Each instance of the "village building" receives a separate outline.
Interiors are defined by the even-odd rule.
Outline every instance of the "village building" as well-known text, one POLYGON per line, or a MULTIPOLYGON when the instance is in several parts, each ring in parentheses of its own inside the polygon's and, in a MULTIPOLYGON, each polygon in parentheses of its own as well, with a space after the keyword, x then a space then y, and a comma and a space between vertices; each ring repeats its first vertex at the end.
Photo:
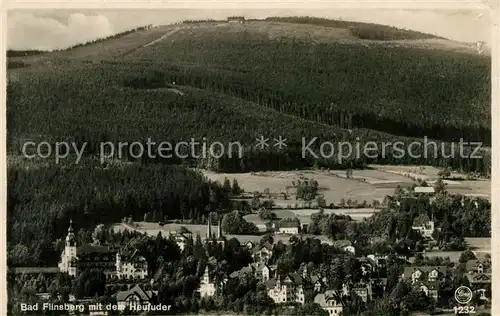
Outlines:
POLYGON ((228 17, 227 19, 228 23, 239 23, 241 24, 245 22, 245 17, 241 16, 231 16, 233 17, 228 17))
POLYGON ((70 223, 65 241, 65 247, 62 252, 60 261, 58 265, 60 271, 74 277, 81 271, 98 266, 102 269, 107 279, 117 277, 131 279, 144 279, 147 275, 148 268, 146 259, 139 255, 136 250, 130 255, 127 253, 123 253, 118 249, 110 246, 90 245, 86 245, 78 246, 72 225, 72 220, 70 223))
POLYGON ((434 226, 434 221, 430 220, 428 216, 424 214, 423 214, 414 219, 412 226, 412 229, 419 232, 423 237, 432 239, 432 235, 434 231, 435 227, 434 226))
POLYGON ((417 288, 421 291, 425 293, 428 297, 432 298, 437 301, 439 297, 438 293, 439 289, 439 282, 415 282, 413 286, 417 288))
POLYGON ((341 249, 344 251, 349 252, 353 254, 355 254, 355 248, 349 240, 337 240, 333 242, 334 247, 341 249))
POLYGON ((116 276, 120 279, 145 279, 148 275, 148 265, 146 259, 142 256, 138 255, 138 251, 134 250, 132 254, 125 252, 118 252, 116 255, 116 276))
POLYGON ((252 253, 252 257, 256 263, 257 262, 264 263, 264 264, 268 263, 268 262, 272 256, 273 252, 273 247, 274 246, 267 242, 265 243, 259 247, 255 247, 252 253))
POLYGON ((246 249, 252 250, 255 246, 255 244, 251 241, 249 241, 244 245, 248 248, 246 249))
POLYGON ((470 287, 473 291, 479 295, 479 299, 484 300, 488 300, 491 293, 492 273, 491 264, 491 260, 470 260, 466 262, 467 278, 469 282, 470 287))
POLYGON ((260 281, 263 282, 267 282, 270 278, 277 267, 275 266, 270 266, 266 264, 262 263, 258 263, 256 267, 254 272, 254 276, 260 281))
POLYGON ((306 265, 302 270, 302 277, 307 288, 312 288, 315 292, 319 292, 323 291, 326 287, 327 282, 326 278, 321 276, 322 275, 308 273, 310 272, 309 271, 307 267, 306 265))
POLYGON ((285 276, 280 276, 276 270, 274 278, 269 279, 266 283, 266 287, 268 291, 268 296, 273 299, 276 304, 289 303, 295 302, 296 303, 304 304, 305 300, 304 286, 304 282, 301 276, 297 273, 292 273, 285 276))
POLYGON ((118 308, 123 311, 126 308, 130 308, 131 305, 148 305, 156 303, 157 295, 157 291, 143 289, 140 285, 135 285, 135 286, 125 291, 121 291, 117 292, 114 296, 117 301, 118 308))
POLYGON ((217 281, 214 276, 211 272, 208 265, 205 268, 205 269, 204 273, 200 281, 200 285, 198 289, 198 291, 200 295, 200 297, 212 297, 216 294, 217 290, 222 290, 227 280, 227 277, 220 281, 217 281))
POLYGON ((324 293, 318 293, 314 298, 314 303, 318 304, 318 305, 330 315, 339 315, 343 312, 343 307, 339 298, 339 296, 337 292, 328 290, 324 293))
POLYGON ((439 299, 438 292, 439 287, 439 283, 444 281, 447 274, 446 266, 414 266, 410 267, 405 267, 403 272, 402 278, 406 280, 410 280, 413 286, 418 288, 426 294, 427 296, 437 300, 439 299))
POLYGON ((418 186, 414 188, 414 192, 416 193, 433 194, 435 193, 435 191, 434 187, 428 186, 418 186))
POLYGON ((446 266, 411 266, 404 268, 404 272, 402 278, 406 280, 410 280, 412 284, 413 283, 421 281, 426 282, 434 282, 443 281, 446 276, 447 272, 446 266))
POLYGON ((388 255, 376 254, 370 254, 366 256, 367 259, 375 265, 374 269, 375 268, 380 268, 385 267, 388 259, 388 255))
POLYGON ((170 233, 169 231, 170 238, 174 240, 174 241, 178 246, 182 252, 185 248, 188 243, 189 240, 192 239, 192 233, 187 231, 171 231, 170 233))
POLYGON ((364 302, 366 303, 372 299, 373 294, 373 290, 371 282, 366 282, 362 280, 361 281, 354 284, 347 284, 345 282, 342 286, 342 294, 345 295, 352 295, 353 293, 360 297, 363 301, 364 302))
POLYGON ((279 226, 279 232, 282 234, 286 234, 295 235, 299 234, 300 226, 300 221, 296 218, 294 219, 284 219, 280 221, 279 226))

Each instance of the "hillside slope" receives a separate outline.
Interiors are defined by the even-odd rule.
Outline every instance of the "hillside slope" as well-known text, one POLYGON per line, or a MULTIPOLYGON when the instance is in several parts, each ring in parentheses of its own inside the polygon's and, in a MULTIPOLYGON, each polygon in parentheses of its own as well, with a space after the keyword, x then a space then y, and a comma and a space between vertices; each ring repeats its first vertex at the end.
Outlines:
MULTIPOLYGON (((55 140, 68 137, 96 145, 100 141, 144 141, 148 138, 173 141, 202 137, 242 142, 249 149, 260 135, 272 137, 283 135, 295 144, 279 155, 289 155, 286 161, 295 160, 302 136, 309 138, 316 136, 326 140, 350 140, 360 137, 362 141, 387 139, 408 141, 425 136, 448 141, 463 137, 467 140, 490 142, 489 80, 490 76, 490 58, 472 53, 457 52, 451 41, 424 36, 401 37, 401 31, 394 36, 384 31, 384 40, 360 39, 360 33, 341 25, 298 24, 280 21, 252 21, 241 24, 217 22, 206 23, 195 22, 143 30, 123 37, 66 51, 26 57, 25 61, 31 60, 32 66, 10 70, 8 116, 9 146, 17 149, 19 140, 40 137, 55 140), (176 93, 172 88, 180 89, 182 94, 176 93)), ((396 160, 385 158, 371 162, 384 163, 407 162, 441 165, 445 163, 443 159, 396 160)), ((467 169, 484 171, 489 162, 468 164, 467 169)), ((318 162, 307 161, 289 167, 309 166, 318 162)), ((451 165, 463 168, 463 161, 447 161, 451 165)), ((287 164, 267 162, 267 167, 276 168, 287 164)), ((363 37, 368 37, 370 29, 363 28, 363 37)), ((333 166, 322 161, 320 165, 333 166)))

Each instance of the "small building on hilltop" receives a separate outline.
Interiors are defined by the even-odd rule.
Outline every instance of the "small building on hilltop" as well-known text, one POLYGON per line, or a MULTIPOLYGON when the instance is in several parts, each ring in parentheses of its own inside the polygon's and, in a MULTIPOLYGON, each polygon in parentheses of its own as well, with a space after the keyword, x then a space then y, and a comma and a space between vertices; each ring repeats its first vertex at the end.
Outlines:
POLYGON ((238 23, 243 24, 245 21, 245 17, 241 16, 232 16, 227 18, 228 23, 238 23))

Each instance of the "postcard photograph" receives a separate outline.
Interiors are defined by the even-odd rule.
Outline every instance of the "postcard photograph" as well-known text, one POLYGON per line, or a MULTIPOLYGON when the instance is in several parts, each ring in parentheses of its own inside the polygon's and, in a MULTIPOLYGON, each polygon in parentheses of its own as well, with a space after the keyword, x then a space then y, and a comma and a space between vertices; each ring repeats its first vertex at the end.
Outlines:
POLYGON ((492 17, 488 10, 402 9, 304 9, 24 10, 17 9, 7 13, 7 277, 8 315, 243 315, 350 316, 492 315, 491 205, 492 145, 492 17))

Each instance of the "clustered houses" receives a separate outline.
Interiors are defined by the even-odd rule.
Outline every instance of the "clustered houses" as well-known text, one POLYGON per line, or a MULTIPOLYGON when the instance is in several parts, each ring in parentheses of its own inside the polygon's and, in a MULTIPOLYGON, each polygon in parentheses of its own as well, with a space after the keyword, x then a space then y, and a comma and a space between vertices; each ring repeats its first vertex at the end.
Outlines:
POLYGON ((102 269, 107 278, 114 278, 112 277, 131 279, 145 279, 148 274, 148 266, 145 258, 137 254, 137 251, 130 253, 125 250, 121 250, 113 247, 105 246, 86 245, 78 246, 76 240, 72 225, 72 220, 70 224, 65 241, 65 247, 61 255, 61 259, 58 265, 61 272, 69 274, 71 276, 77 276, 79 272, 89 268, 97 267, 102 269))
POLYGON ((446 266, 412 266, 408 267, 405 267, 402 277, 405 280, 409 280, 413 286, 417 287, 421 290, 428 296, 433 297, 436 301, 438 298, 438 291, 440 282, 444 281, 446 277, 447 271, 446 266))
POLYGON ((481 260, 470 260, 466 262, 467 277, 469 281, 472 290, 479 295, 479 299, 484 300, 488 300, 489 294, 491 291, 492 274, 491 265, 491 261, 483 259, 481 260))

